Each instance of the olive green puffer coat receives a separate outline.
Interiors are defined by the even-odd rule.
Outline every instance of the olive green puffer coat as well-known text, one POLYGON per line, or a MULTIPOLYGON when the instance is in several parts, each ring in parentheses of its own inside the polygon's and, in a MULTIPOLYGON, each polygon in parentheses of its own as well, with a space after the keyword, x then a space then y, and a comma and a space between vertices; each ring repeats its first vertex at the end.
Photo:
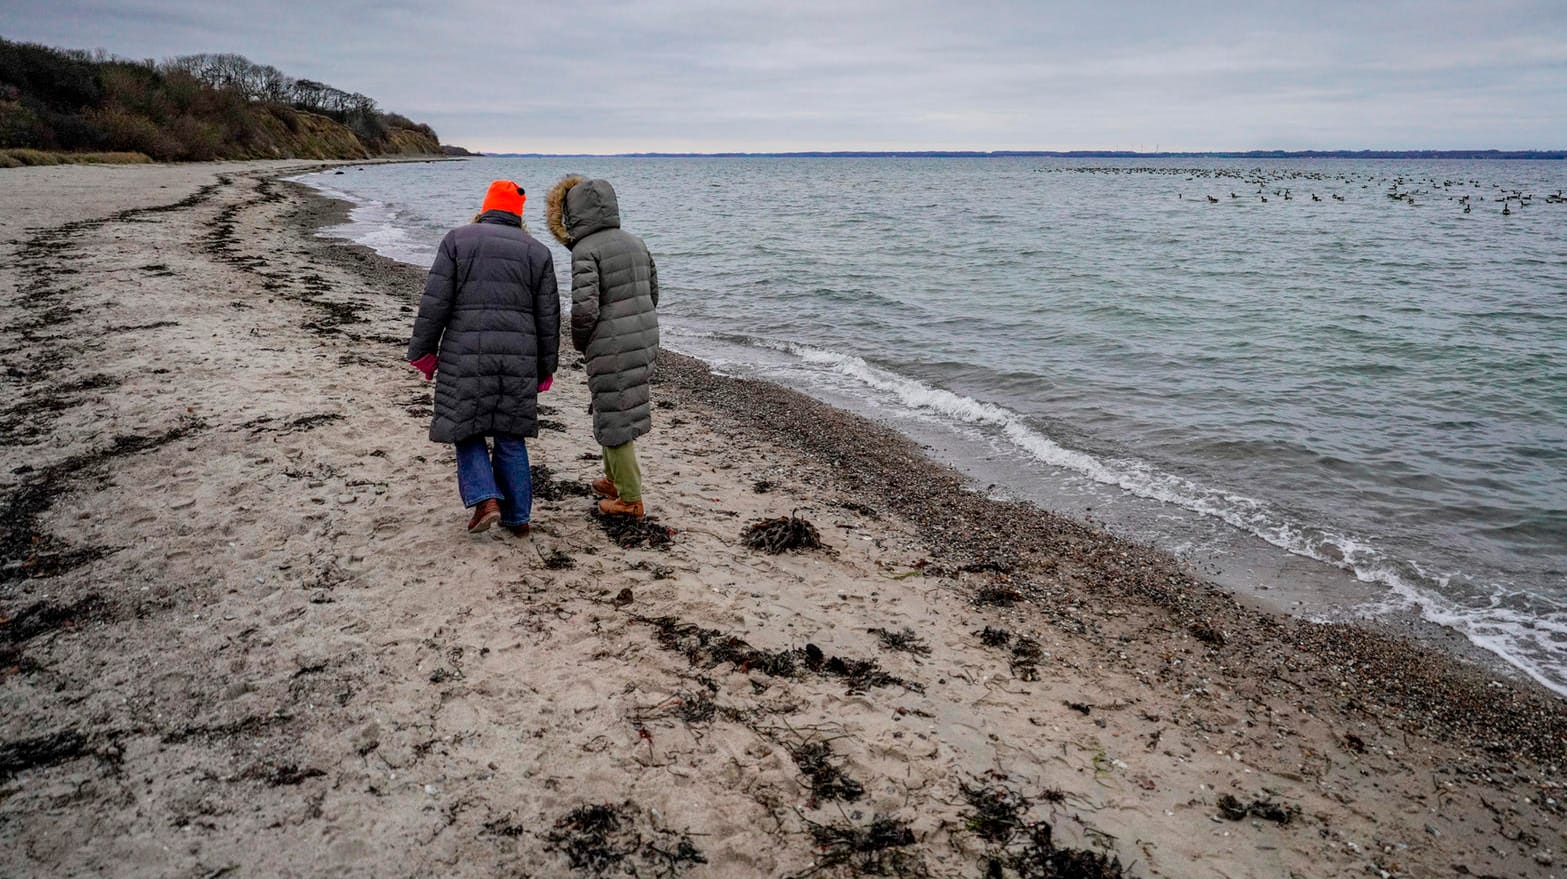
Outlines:
POLYGON ((621 446, 651 430, 650 380, 660 340, 656 309, 659 299, 656 266, 643 240, 622 230, 615 193, 608 180, 568 177, 559 182, 547 198, 548 224, 555 237, 572 250, 572 288, 571 333, 574 347, 585 354, 593 407, 595 439, 604 447, 621 446))

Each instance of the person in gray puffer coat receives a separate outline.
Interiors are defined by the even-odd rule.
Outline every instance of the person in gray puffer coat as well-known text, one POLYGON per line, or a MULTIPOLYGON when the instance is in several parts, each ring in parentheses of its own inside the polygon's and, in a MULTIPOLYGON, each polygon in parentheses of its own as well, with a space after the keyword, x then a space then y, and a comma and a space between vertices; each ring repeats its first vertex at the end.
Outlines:
POLYGON ((429 379, 435 374, 434 414, 429 433, 431 441, 455 444, 459 490, 465 506, 475 510, 467 530, 480 533, 498 521, 520 537, 528 532, 531 515, 531 477, 525 438, 538 435, 537 393, 548 390, 557 367, 560 327, 560 304, 552 254, 521 226, 526 193, 513 181, 493 181, 474 223, 450 231, 441 243, 426 282, 406 358, 429 379), (494 439, 493 458, 485 438, 494 439))
POLYGON ((635 455, 634 440, 651 430, 650 381, 659 344, 657 312, 659 289, 654 259, 641 239, 621 229, 616 193, 608 181, 571 175, 558 182, 547 195, 547 221, 553 236, 572 251, 572 289, 571 330, 573 346, 584 354, 592 400, 594 436, 603 448, 606 478, 595 480, 592 488, 605 498, 599 504, 602 512, 642 517, 644 509, 640 469, 635 455))

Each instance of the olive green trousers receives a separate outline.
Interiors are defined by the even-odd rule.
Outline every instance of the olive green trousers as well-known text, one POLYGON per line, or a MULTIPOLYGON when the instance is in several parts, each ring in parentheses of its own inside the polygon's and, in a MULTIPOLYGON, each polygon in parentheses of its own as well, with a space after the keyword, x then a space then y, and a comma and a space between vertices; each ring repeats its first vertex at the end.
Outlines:
POLYGON ((620 499, 629 503, 642 501, 642 478, 634 447, 634 442, 628 442, 620 446, 603 448, 603 454, 606 476, 615 486, 620 499))

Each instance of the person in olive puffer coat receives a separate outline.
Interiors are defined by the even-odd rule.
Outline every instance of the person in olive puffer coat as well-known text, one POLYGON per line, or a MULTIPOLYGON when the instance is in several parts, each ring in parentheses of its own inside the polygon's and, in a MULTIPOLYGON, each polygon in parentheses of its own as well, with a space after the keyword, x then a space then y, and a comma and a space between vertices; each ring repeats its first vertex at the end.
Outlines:
POLYGON ((430 440, 455 444, 459 489, 464 505, 474 511, 467 530, 481 533, 498 521, 519 537, 529 532, 531 515, 531 477, 525 438, 537 436, 537 394, 550 388, 559 358, 560 306, 552 254, 521 226, 526 193, 513 181, 493 181, 474 223, 450 231, 441 243, 426 282, 407 355, 408 361, 436 384, 430 440), (485 440, 493 437, 493 456, 485 440))
POLYGON ((572 175, 561 180, 548 193, 546 214, 551 233, 572 252, 571 336, 574 348, 584 354, 592 400, 594 438, 603 448, 606 478, 594 480, 593 489, 605 498, 599 504, 601 512, 642 517, 644 510, 641 476, 633 441, 651 430, 650 380, 659 344, 657 309, 659 290, 655 263, 643 240, 621 229, 617 198, 609 181, 572 175))

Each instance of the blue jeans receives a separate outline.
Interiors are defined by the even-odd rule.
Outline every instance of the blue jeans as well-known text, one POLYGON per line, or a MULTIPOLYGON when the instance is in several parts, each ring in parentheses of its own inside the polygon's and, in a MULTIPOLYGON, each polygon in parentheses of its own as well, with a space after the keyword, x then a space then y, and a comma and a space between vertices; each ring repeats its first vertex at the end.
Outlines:
POLYGON ((529 522, 531 515, 531 476, 525 438, 503 434, 494 436, 493 458, 483 436, 470 437, 455 444, 458 486, 465 507, 471 508, 486 500, 499 500, 503 525, 518 525, 529 522))

